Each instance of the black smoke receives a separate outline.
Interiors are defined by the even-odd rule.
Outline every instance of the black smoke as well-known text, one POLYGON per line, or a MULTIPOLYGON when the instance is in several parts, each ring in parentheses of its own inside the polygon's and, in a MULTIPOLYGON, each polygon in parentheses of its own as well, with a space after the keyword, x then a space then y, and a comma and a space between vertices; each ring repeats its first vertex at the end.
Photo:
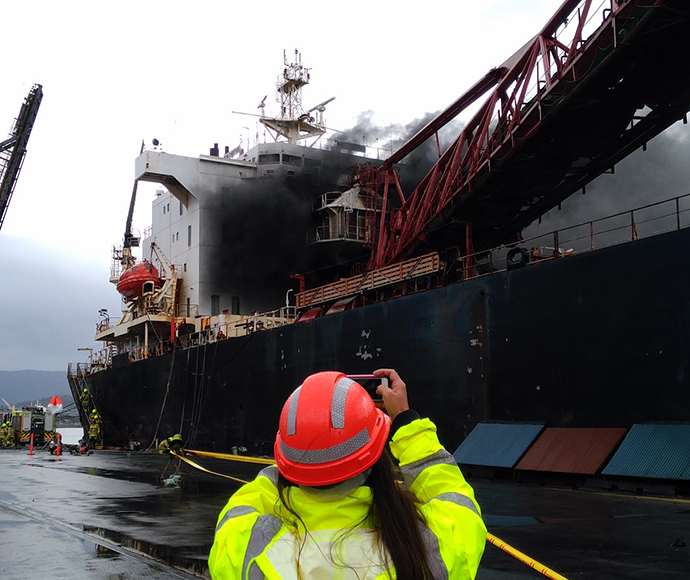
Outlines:
POLYGON ((524 230, 523 237, 527 238, 624 212, 629 212, 637 208, 689 193, 690 189, 690 166, 688 159, 690 140, 687 126, 678 123, 648 143, 646 149, 640 148, 619 163, 609 172, 601 175, 585 187, 583 191, 573 194, 562 203, 560 208, 554 208, 524 230))
MULTIPOLYGON (((376 154, 382 161, 388 158, 414 137, 417 133, 438 116, 439 112, 427 113, 405 124, 379 125, 373 121, 374 111, 366 111, 359 114, 355 125, 351 128, 335 134, 329 141, 332 146, 343 141, 366 146, 368 155, 376 154)), ((438 131, 438 144, 435 136, 430 137, 396 165, 403 192, 407 198, 416 188, 440 157, 459 135, 465 126, 457 119, 452 121, 438 131)))

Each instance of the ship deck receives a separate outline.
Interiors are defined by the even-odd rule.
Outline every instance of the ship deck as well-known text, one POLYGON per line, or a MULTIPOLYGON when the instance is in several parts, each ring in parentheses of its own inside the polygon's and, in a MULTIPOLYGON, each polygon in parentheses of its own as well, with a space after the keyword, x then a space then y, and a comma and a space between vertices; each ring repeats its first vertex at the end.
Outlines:
MULTIPOLYGON (((161 488, 156 483, 168 461, 167 457, 139 452, 97 451, 91 456, 53 455, 43 452, 29 456, 26 449, 0 451, 0 563, 5 578, 69 577, 73 580, 104 578, 209 578, 205 563, 213 538, 216 517, 237 483, 183 467, 184 489, 161 488)), ((662 577, 668 580, 686 579, 690 564, 690 522, 690 500, 676 496, 639 495, 572 489, 566 485, 550 486, 473 479, 473 483, 489 532, 568 579, 586 577, 610 580, 662 577)), ((477 579, 482 580, 524 580, 545 577, 488 543, 477 579)), ((207 467, 244 479, 251 479, 261 466, 216 461, 207 467)))

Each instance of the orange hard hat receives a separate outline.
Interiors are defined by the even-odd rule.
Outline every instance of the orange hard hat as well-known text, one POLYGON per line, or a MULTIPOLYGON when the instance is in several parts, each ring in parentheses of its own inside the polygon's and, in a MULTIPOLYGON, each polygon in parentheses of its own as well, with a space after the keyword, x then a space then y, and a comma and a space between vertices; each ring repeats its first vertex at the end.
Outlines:
POLYGON ((289 397, 282 410, 274 450, 278 471, 293 483, 311 486, 320 486, 341 482, 363 472, 374 464, 382 454, 390 429, 390 418, 376 407, 372 399, 360 385, 339 372, 327 371, 311 375, 289 397))

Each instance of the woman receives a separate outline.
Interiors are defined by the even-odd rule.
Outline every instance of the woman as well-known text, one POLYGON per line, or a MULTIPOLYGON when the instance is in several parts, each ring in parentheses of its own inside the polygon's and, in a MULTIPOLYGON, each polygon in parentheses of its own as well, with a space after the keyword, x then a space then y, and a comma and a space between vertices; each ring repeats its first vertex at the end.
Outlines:
POLYGON ((254 480, 235 493, 219 516, 209 567, 213 580, 255 578, 308 580, 337 578, 362 580, 378 578, 416 579, 474 579, 486 542, 486 532, 472 488, 466 482, 452 456, 439 443, 433 423, 409 409, 405 383, 393 369, 379 369, 375 375, 388 378, 390 387, 381 384, 378 388, 388 415, 379 410, 362 387, 338 371, 313 374, 287 399, 282 411, 274 449, 277 466, 264 469, 254 480), (400 466, 393 466, 387 447, 400 466))

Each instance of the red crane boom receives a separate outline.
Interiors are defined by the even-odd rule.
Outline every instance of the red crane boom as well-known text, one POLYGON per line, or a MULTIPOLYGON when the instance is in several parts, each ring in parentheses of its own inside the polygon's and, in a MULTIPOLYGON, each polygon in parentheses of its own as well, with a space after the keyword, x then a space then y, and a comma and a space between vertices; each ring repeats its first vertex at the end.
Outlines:
POLYGON ((384 162, 378 184, 384 201, 369 269, 379 268, 439 248, 462 244, 465 255, 517 240, 523 228, 682 117, 690 108, 690 69, 684 65, 690 56, 690 17, 682 0, 606 0, 601 11, 602 0, 566 0, 540 32, 502 66, 495 68, 384 162), (488 98, 410 196, 405 197, 393 167, 489 90, 488 98), (397 189, 402 205, 386 217, 390 187, 397 189))

